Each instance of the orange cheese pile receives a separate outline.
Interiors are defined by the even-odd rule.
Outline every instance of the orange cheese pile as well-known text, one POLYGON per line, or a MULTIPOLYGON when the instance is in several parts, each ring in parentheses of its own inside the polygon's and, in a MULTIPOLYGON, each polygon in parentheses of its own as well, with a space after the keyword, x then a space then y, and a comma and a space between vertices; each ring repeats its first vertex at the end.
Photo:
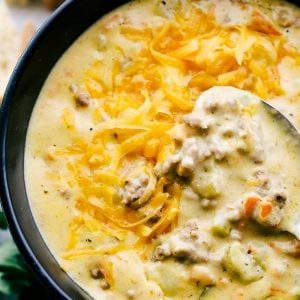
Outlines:
MULTIPOLYGON (((267 18, 260 14, 252 25, 224 26, 217 24, 213 16, 191 6, 190 11, 178 11, 172 20, 167 20, 157 28, 144 27, 138 28, 129 24, 121 25, 111 30, 117 31, 119 37, 107 42, 107 46, 101 49, 103 59, 98 58, 84 76, 82 85, 98 103, 92 111, 92 118, 97 130, 92 138, 77 138, 72 145, 56 151, 57 156, 68 157, 69 185, 80 189, 76 207, 79 214, 70 225, 70 239, 65 259, 72 259, 80 256, 104 253, 114 253, 132 247, 143 248, 152 238, 168 231, 176 226, 179 211, 180 185, 161 177, 157 182, 156 189, 147 204, 138 209, 128 208, 121 203, 120 193, 125 181, 122 170, 126 162, 135 157, 143 157, 147 163, 147 168, 152 168, 175 151, 175 143, 170 130, 181 120, 182 115, 192 110, 195 101, 201 92, 215 85, 229 85, 252 92, 265 99, 282 94, 278 69, 278 65, 284 56, 295 56, 295 51, 287 46, 284 38, 267 18), (77 243, 86 231, 113 237, 117 241, 108 247, 98 248, 80 248, 77 243), (128 51, 126 42, 140 46, 132 54, 128 51), (136 237, 128 244, 128 235, 136 237), (158 214, 159 218, 153 219, 158 214)), ((62 119, 67 129, 73 130, 75 125, 69 111, 65 111, 62 119)))

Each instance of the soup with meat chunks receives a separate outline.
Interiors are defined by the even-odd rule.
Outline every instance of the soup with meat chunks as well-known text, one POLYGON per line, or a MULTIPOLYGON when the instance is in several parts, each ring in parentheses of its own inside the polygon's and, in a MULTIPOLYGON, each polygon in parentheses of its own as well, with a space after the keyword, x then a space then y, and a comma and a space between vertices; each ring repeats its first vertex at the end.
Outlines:
POLYGON ((25 174, 27 191, 32 211, 41 234, 62 269, 94 299, 300 299, 300 147, 298 137, 290 134, 289 129, 265 107, 260 98, 275 107, 300 129, 300 9, 284 1, 192 0, 135 0, 113 11, 94 24, 68 49, 53 69, 45 83, 32 113, 25 150, 25 174))

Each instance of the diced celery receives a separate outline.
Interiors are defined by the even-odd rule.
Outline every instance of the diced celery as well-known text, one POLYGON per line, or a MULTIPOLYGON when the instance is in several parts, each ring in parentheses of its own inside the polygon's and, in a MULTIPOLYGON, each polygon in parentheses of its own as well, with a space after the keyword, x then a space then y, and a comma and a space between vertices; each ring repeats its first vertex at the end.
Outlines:
POLYGON ((204 198, 212 198, 217 197, 220 193, 219 189, 218 188, 214 182, 210 181, 210 178, 194 178, 191 183, 191 185, 194 191, 200 196, 204 198))
POLYGON ((218 197, 221 193, 222 187, 221 188, 222 182, 222 172, 215 162, 210 161, 205 164, 202 168, 197 168, 193 177, 191 181, 191 186, 196 193, 203 198, 209 198, 209 199, 218 197))
POLYGON ((268 264, 270 264, 270 260, 272 259, 271 255, 270 250, 263 242, 256 241, 252 241, 251 244, 255 249, 255 254, 254 258, 257 263, 265 270, 267 269, 268 264))
POLYGON ((242 245, 238 242, 235 242, 229 246, 224 256, 222 261, 223 265, 227 271, 236 277, 240 280, 246 282, 251 282, 256 281, 262 278, 264 274, 262 268, 257 264, 252 256, 246 252, 242 245))
POLYGON ((229 235, 231 229, 231 225, 229 221, 227 219, 220 215, 216 216, 216 217, 214 221, 214 225, 211 228, 212 233, 216 235, 217 235, 224 237, 229 235))

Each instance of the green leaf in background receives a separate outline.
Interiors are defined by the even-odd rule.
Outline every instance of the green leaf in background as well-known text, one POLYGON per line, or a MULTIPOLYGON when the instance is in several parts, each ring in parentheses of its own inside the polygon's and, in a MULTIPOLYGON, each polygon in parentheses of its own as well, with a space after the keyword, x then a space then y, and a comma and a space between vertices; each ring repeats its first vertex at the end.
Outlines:
POLYGON ((7 230, 8 225, 5 216, 0 207, 0 231, 1 235, 0 248, 0 299, 7 299, 5 300, 17 299, 16 297, 26 288, 33 283, 33 278, 26 265, 22 257, 10 236, 8 234, 7 230), (5 238, 3 241, 3 236, 5 238))
POLYGON ((13 295, 23 291, 24 289, 30 285, 30 281, 24 280, 16 279, 13 277, 7 276, 7 274, 3 273, 0 272, 0 296, 1 294, 8 295, 13 295))
POLYGON ((32 281, 32 277, 26 266, 24 261, 15 245, 12 240, 9 239, 0 245, 0 294, 10 295, 19 293, 26 287, 30 285, 32 281))
POLYGON ((0 212, 0 229, 7 229, 8 225, 7 224, 6 218, 3 212, 1 210, 0 212))

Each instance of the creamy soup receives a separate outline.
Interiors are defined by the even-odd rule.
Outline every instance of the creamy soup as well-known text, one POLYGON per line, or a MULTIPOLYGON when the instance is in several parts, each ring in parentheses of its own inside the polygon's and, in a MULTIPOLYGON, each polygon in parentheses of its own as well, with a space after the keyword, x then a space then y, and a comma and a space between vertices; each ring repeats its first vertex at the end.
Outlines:
POLYGON ((105 16, 84 33, 66 52, 53 69, 45 83, 35 106, 28 131, 25 158, 25 175, 28 196, 37 225, 46 243, 62 268, 94 299, 300 299, 300 289, 300 149, 298 137, 284 121, 261 98, 280 111, 300 129, 300 10, 291 4, 276 1, 182 0, 142 0, 129 3, 105 16))

